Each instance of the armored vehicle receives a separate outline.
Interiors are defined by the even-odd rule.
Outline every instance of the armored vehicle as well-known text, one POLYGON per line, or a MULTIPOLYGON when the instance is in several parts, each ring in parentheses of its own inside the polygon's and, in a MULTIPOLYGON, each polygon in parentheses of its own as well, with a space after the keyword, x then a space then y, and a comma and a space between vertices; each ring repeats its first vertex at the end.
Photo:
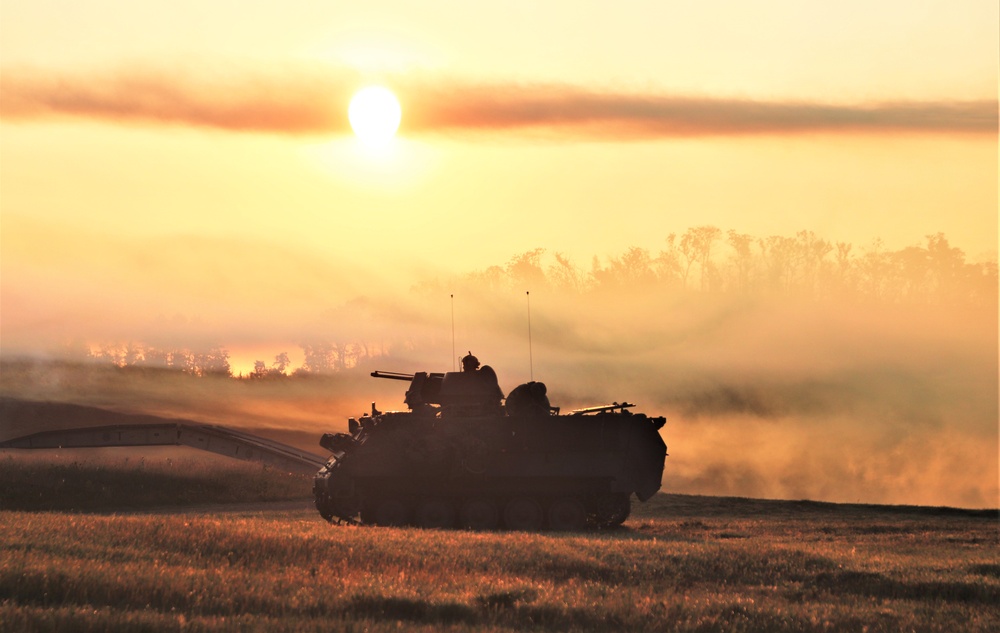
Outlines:
POLYGON ((371 376, 410 382, 404 399, 409 411, 380 412, 373 402, 371 412, 349 420, 349 433, 325 434, 319 443, 333 454, 314 479, 315 506, 326 520, 391 526, 408 525, 443 528, 538 530, 576 530, 591 527, 603 528, 621 525, 629 515, 632 495, 645 502, 660 489, 667 447, 658 433, 666 419, 630 412, 634 405, 626 402, 578 410, 562 415, 550 405, 543 382, 530 382, 516 387, 505 399, 494 371, 470 354, 463 359, 463 372, 405 374, 376 371, 371 376))

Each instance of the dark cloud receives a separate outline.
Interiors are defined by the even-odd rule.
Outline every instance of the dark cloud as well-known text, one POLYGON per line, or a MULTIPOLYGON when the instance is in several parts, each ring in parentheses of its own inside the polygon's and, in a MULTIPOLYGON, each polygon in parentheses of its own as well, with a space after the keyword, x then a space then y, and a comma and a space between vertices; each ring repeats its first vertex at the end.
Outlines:
POLYGON ((711 135, 782 134, 848 131, 881 133, 888 132, 941 132, 996 133, 998 120, 996 102, 888 102, 857 105, 836 105, 801 102, 777 102, 654 94, 595 92, 568 86, 518 85, 487 85, 479 87, 462 86, 452 92, 443 91, 413 100, 419 107, 410 125, 413 130, 504 130, 535 127, 578 136, 604 138, 646 138, 711 135))
POLYGON ((348 101, 352 85, 345 75, 319 77, 307 72, 270 76, 251 74, 235 78, 204 73, 171 73, 160 70, 131 70, 112 73, 66 75, 38 72, 4 70, 0 95, 0 114, 7 119, 36 119, 63 116, 122 122, 157 123, 213 128, 231 131, 295 134, 343 133, 349 129, 343 104, 348 101))
MULTIPOLYGON (((396 90, 404 104, 403 132, 408 134, 517 132, 543 134, 556 139, 630 140, 692 136, 850 132, 873 133, 996 133, 998 124, 997 101, 886 102, 844 105, 789 101, 769 101, 594 90, 560 84, 480 83, 438 78, 409 76, 384 79, 396 90)), ((161 70, 134 69, 110 73, 66 74, 5 68, 0 95, 0 112, 5 119, 23 120, 65 116, 121 122, 162 123, 238 131, 286 134, 345 134, 349 129, 345 111, 351 92, 362 84, 360 77, 346 71, 299 67, 268 73, 169 72, 161 70)))

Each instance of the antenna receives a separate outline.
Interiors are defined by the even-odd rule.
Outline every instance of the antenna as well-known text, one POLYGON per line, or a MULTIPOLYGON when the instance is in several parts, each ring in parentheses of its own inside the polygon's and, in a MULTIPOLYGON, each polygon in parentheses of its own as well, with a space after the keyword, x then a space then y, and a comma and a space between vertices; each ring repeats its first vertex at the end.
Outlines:
POLYGON ((528 326, 529 359, 529 365, 530 379, 533 383, 533 362, 532 351, 531 330, 530 307, 530 292, 526 291, 528 326))
POLYGON ((454 306, 454 294, 451 294, 451 308, 452 330, 452 345, 453 351, 452 355, 453 359, 453 371, 457 370, 456 364, 455 337, 455 329, 454 306))

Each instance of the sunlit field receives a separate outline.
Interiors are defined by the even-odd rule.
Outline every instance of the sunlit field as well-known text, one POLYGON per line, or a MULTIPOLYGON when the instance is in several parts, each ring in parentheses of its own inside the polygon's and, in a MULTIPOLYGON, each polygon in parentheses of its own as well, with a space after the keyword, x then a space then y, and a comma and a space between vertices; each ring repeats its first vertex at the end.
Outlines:
POLYGON ((637 504, 622 530, 585 533, 465 532, 335 526, 320 520, 297 485, 262 467, 206 462, 185 469, 182 476, 147 485, 161 490, 152 511, 122 509, 134 503, 111 499, 87 512, 64 489, 106 476, 102 485, 112 496, 175 464, 110 458, 50 464, 12 452, 1 457, 3 480, 24 487, 34 480, 32 494, 5 493, 0 528, 0 629, 79 631, 339 630, 514 631, 863 631, 995 631, 1000 624, 1000 546, 996 511, 782 502, 660 494, 647 504, 637 504), (217 482, 213 504, 228 490, 241 506, 193 506, 183 487, 207 486, 210 479, 217 482), (276 480, 264 496, 239 480, 276 480), (30 504, 39 491, 50 499, 46 512, 30 504))
POLYGON ((234 460, 191 449, 175 447, 163 448, 145 447, 142 454, 130 454, 119 449, 47 450, 34 452, 20 451, 0 451, 0 510, 10 510, 79 512, 84 511, 112 512, 196 504, 263 502, 311 498, 311 477, 278 471, 268 466, 234 460))

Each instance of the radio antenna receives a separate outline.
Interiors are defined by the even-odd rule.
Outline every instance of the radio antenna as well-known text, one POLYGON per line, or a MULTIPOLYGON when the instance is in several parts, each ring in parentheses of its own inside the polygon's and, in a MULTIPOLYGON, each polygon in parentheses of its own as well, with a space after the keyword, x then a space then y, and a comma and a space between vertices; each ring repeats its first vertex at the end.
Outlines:
POLYGON ((451 294, 451 309, 452 331, 453 367, 453 371, 457 370, 456 364, 455 331, 454 304, 454 294, 451 294))
POLYGON ((532 351, 531 330, 530 307, 530 292, 526 291, 528 326, 529 359, 529 367, 530 379, 533 383, 533 362, 532 351))

